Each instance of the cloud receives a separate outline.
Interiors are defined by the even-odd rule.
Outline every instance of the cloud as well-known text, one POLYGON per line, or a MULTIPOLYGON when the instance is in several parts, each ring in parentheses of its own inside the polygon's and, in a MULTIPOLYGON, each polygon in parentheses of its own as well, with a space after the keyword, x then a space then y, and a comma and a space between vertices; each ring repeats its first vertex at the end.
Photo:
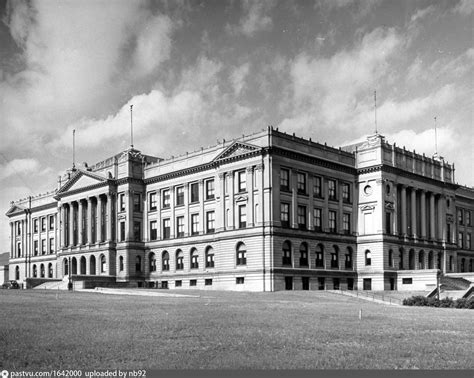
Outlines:
POLYGON ((39 162, 36 159, 27 158, 23 159, 14 159, 6 163, 7 164, 0 165, 0 180, 8 178, 14 175, 17 175, 23 177, 28 174, 34 172, 38 170, 40 166, 39 162))
POLYGON ((274 0, 261 0, 259 1, 246 0, 242 1, 243 15, 238 25, 227 25, 226 30, 232 34, 241 34, 247 37, 253 37, 257 32, 269 30, 272 28, 273 24, 272 18, 268 14, 276 4, 274 0))
POLYGON ((251 65, 247 62, 234 69, 232 73, 231 72, 230 80, 234 90, 234 94, 239 95, 240 94, 245 84, 245 80, 249 73, 250 66, 251 65))
POLYGON ((375 7, 379 5, 383 0, 321 0, 315 3, 315 7, 318 9, 326 9, 330 11, 335 10, 346 8, 352 11, 352 15, 357 23, 359 21, 373 11, 375 7))
POLYGON ((433 5, 431 5, 427 7, 422 9, 417 10, 412 16, 411 19, 411 23, 418 22, 425 18, 427 16, 434 13, 436 9, 433 5))
POLYGON ((474 12, 474 2, 473 4, 472 0, 460 0, 459 2, 454 9, 454 11, 460 14, 467 16, 474 12))

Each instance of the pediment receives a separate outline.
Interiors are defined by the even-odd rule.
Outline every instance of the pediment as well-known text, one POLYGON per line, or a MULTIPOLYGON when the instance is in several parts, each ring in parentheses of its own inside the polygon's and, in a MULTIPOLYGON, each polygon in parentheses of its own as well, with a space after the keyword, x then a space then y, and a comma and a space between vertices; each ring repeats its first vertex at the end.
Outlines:
POLYGON ((214 161, 243 156, 250 153, 258 151, 260 148, 256 146, 241 142, 235 142, 228 147, 218 155, 214 159, 214 161))
POLYGON ((58 191, 58 195, 63 194, 67 192, 74 191, 78 191, 89 188, 98 184, 106 183, 108 180, 104 177, 98 175, 91 172, 78 169, 73 175, 58 191))
POLYGON ((22 206, 16 204, 12 204, 8 211, 6 212, 6 216, 11 216, 16 214, 23 213, 24 212, 26 208, 22 206))

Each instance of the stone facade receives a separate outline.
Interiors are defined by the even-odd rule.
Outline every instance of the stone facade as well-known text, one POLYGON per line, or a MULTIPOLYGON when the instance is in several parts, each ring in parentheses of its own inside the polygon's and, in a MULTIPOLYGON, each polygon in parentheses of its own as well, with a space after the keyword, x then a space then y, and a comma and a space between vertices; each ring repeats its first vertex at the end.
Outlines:
POLYGON ((438 157, 430 158, 389 145, 381 135, 370 136, 362 143, 337 149, 268 128, 264 131, 166 160, 146 155, 132 148, 92 166, 74 167, 58 180, 58 188, 53 192, 13 202, 7 214, 10 220, 10 278, 23 282, 27 277, 50 278, 86 277, 89 283, 93 277, 113 277, 120 285, 257 291, 346 289, 397 290, 427 289, 434 285, 439 271, 443 274, 473 272, 474 251, 471 240, 473 230, 474 190, 454 184, 454 167, 438 157))

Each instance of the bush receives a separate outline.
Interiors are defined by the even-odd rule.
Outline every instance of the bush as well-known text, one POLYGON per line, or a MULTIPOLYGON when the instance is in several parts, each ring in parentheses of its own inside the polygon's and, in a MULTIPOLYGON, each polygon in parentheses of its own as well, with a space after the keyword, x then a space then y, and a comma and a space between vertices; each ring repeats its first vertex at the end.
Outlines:
POLYGON ((467 299, 460 299, 454 300, 451 298, 446 298, 439 300, 433 297, 429 298, 422 296, 412 296, 403 300, 403 305, 408 306, 424 306, 446 308, 455 308, 474 309, 474 297, 467 299))

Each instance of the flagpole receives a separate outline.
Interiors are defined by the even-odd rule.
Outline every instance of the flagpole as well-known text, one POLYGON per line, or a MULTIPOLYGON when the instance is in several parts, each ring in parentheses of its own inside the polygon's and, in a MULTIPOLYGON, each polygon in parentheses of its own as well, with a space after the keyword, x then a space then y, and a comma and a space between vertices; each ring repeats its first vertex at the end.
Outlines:
POLYGON ((131 142, 130 147, 133 148, 133 105, 130 105, 130 132, 131 142))

